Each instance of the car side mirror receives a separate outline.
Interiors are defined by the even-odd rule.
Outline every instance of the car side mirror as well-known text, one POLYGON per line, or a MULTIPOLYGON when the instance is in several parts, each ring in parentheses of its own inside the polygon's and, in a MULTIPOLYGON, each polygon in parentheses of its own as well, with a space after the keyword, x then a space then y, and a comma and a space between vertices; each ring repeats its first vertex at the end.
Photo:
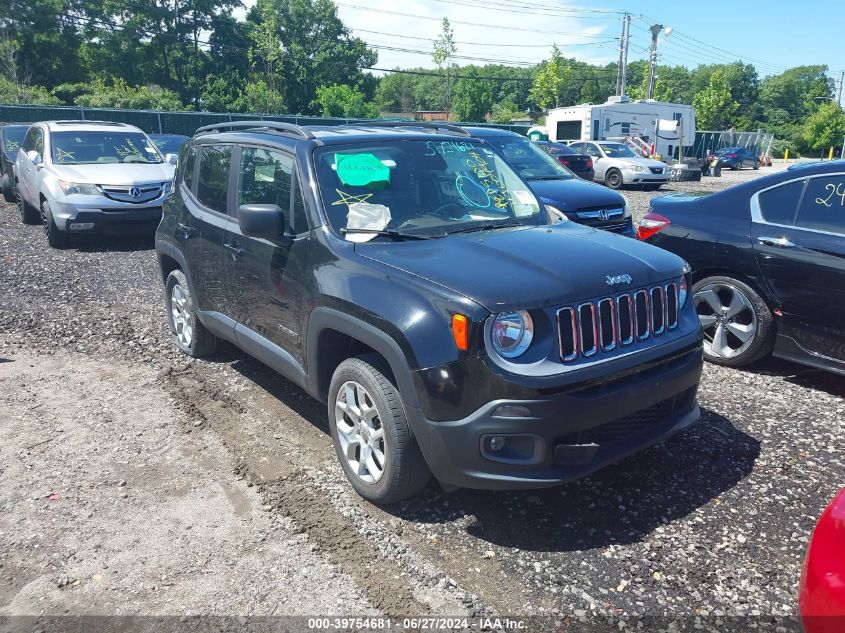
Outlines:
POLYGON ((274 204, 245 204, 238 207, 238 220, 241 233, 246 236, 265 239, 276 242, 283 238, 285 230, 285 217, 281 208, 274 204))
POLYGON ((178 154, 173 153, 169 153, 165 155, 165 161, 170 164, 174 166, 177 166, 178 162, 178 154))
POLYGON ((41 156, 38 152, 34 150, 29 150, 26 154, 29 159, 33 164, 35 166, 39 166, 42 164, 43 160, 41 156))

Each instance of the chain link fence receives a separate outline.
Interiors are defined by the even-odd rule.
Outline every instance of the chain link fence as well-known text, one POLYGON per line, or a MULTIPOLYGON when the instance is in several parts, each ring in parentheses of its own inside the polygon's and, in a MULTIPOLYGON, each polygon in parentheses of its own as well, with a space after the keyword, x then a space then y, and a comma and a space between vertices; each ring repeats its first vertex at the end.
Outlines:
POLYGON ((758 156, 763 156, 767 159, 771 158, 771 149, 775 134, 760 131, 754 132, 719 131, 697 131, 691 155, 700 158, 705 158, 708 154, 720 149, 730 147, 743 147, 752 151, 758 156))
MULTIPOLYGON (((181 134, 192 136, 198 127, 226 122, 250 120, 269 120, 292 123, 299 125, 339 125, 371 121, 371 119, 334 118, 293 115, 279 115, 228 113, 156 111, 92 108, 69 106, 34 106, 0 105, 0 122, 34 122, 48 120, 69 120, 110 121, 131 124, 149 133, 181 134)), ((501 128, 526 135, 530 126, 524 125, 503 125, 484 123, 463 123, 467 125, 501 128)))

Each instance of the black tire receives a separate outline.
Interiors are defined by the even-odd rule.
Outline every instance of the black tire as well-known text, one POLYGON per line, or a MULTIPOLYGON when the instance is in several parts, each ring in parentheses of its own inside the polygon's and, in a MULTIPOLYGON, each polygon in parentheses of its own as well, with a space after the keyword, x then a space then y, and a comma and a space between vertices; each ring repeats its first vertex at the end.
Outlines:
POLYGON ((37 209, 25 202, 19 191, 19 186, 16 182, 15 193, 15 199, 19 215, 23 224, 32 225, 41 224, 41 216, 37 209))
POLYGON ((218 338, 204 327, 197 317, 197 310, 193 300, 187 280, 183 272, 177 269, 171 272, 166 279, 165 288, 165 307, 168 324, 174 344, 186 355, 196 358, 203 358, 211 355, 217 350, 218 338), (184 329, 179 329, 174 312, 174 286, 179 286, 179 291, 185 300, 179 311, 190 317, 191 331, 190 337, 185 337, 184 329))
POLYGON ((60 230, 57 226, 53 218, 48 202, 45 199, 41 204, 41 219, 43 227, 49 246, 53 248, 60 249, 65 248, 69 242, 69 235, 65 232, 60 230))
POLYGON ((389 377, 392 373, 382 357, 374 353, 344 360, 333 373, 328 396, 328 412, 331 433, 337 456, 346 475, 356 492, 369 501, 376 504, 394 503, 416 495, 425 487, 431 478, 431 472, 409 427, 400 393, 389 377), (384 455, 383 474, 375 483, 368 483, 352 470, 340 442, 336 415, 336 403, 340 389, 349 381, 358 382, 370 395, 383 431, 384 455))
POLYGON ((4 174, 2 177, 2 181, 0 184, 2 187, 2 193, 5 200, 10 203, 15 203, 17 199, 15 191, 9 174, 4 174))
POLYGON ((760 166, 760 161, 758 160, 759 161, 755 161, 753 168, 755 170, 759 170, 760 166))
POLYGON ((730 358, 719 356, 708 352, 708 347, 705 343, 705 359, 715 364, 732 367, 740 367, 749 365, 761 359, 770 355, 774 345, 777 327, 770 308, 756 290, 742 281, 727 276, 714 276, 700 280, 693 285, 692 292, 693 300, 697 302, 696 297, 701 290, 708 285, 721 284, 733 287, 747 297, 756 318, 756 327, 751 344, 742 352, 730 358))
POLYGON ((616 190, 620 189, 624 185, 624 181, 621 171, 615 168, 610 168, 605 174, 604 183, 610 188, 616 190))

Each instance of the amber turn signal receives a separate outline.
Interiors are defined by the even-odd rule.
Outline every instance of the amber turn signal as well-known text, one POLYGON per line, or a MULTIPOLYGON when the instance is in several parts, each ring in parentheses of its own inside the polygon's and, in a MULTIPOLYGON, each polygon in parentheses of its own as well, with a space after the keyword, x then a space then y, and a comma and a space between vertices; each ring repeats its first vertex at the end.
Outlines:
POLYGON ((467 317, 461 314, 454 314, 452 317, 452 327, 453 337, 457 348, 463 351, 467 351, 469 346, 469 340, 468 321, 467 317))

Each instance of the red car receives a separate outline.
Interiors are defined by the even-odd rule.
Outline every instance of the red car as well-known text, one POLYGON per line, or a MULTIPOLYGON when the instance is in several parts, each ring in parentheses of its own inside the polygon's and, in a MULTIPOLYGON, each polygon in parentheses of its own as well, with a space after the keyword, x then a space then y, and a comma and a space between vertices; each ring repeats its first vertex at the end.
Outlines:
POLYGON ((809 545, 799 589, 799 608, 806 633, 842 633, 845 629, 845 489, 844 487, 824 511, 815 529, 809 545))

